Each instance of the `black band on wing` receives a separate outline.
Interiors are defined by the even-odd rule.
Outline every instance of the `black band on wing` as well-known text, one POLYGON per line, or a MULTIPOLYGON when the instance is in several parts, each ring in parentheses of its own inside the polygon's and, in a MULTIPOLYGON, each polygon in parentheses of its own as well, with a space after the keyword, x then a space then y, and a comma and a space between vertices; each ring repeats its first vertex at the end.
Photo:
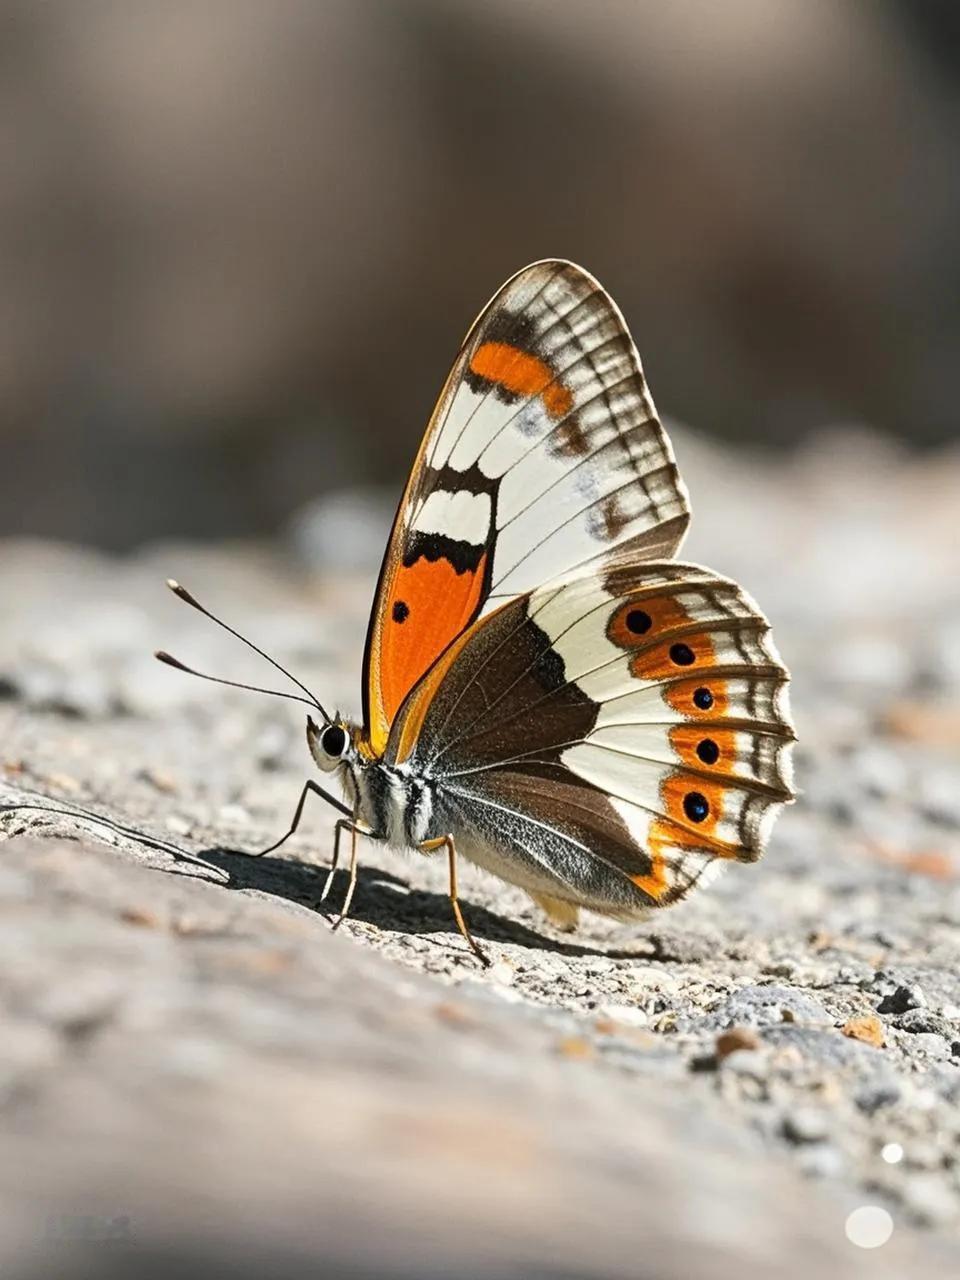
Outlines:
POLYGON ((458 574, 476 571, 487 548, 483 545, 476 545, 440 534, 415 531, 408 537, 403 556, 404 567, 409 567, 422 557, 433 563, 441 558, 447 560, 458 574))

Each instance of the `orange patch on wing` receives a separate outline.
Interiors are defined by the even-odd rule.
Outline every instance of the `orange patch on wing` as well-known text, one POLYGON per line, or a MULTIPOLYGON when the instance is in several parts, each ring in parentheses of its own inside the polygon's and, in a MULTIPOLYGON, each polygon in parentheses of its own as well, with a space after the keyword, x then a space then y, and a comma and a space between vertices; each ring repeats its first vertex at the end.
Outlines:
POLYGON ((647 645, 660 634, 685 626, 691 622, 690 616, 674 596, 646 598, 641 596, 626 601, 617 608, 608 622, 607 635, 612 642, 627 650, 647 645), (650 623, 645 630, 638 629, 644 624, 639 615, 646 615, 650 623))
POLYGON ((699 667, 712 666, 715 656, 713 645, 708 635, 686 636, 679 640, 668 640, 647 650, 637 653, 630 663, 630 671, 634 677, 650 680, 655 680, 688 672, 693 672, 699 667), (675 644, 682 644, 693 653, 693 661, 688 663, 678 663, 671 655, 671 650, 675 644))
POLYGON ((527 397, 540 396, 549 415, 554 418, 562 418, 573 406, 572 392, 554 380, 554 373, 544 361, 509 344, 501 342, 486 342, 477 349, 470 362, 471 371, 481 377, 502 386, 509 392, 527 397))
POLYGON ((694 620, 674 596, 646 597, 639 595, 620 604, 610 618, 606 628, 608 638, 621 649, 637 651, 630 663, 631 674, 638 678, 654 680, 691 671, 714 662, 715 652, 709 634, 683 635, 683 630, 694 620), (694 661, 678 664, 670 652, 676 643, 690 649, 694 661))
POLYGON ((683 762, 701 770, 715 769, 718 773, 728 775, 732 773, 737 754, 736 737, 735 731, 727 729, 705 728, 694 725, 675 725, 669 729, 670 743, 683 762), (716 760, 712 765, 704 761, 697 753, 697 748, 707 738, 716 745, 719 753, 716 760))
POLYGON ((724 681, 705 673, 701 678, 695 676, 677 681, 665 687, 663 696, 668 705, 688 718, 709 721, 724 718, 730 705, 724 681), (695 695, 699 689, 707 689, 713 698, 710 707, 699 707, 695 700, 695 695))
POLYGON ((651 823, 648 835, 648 849, 651 860, 651 870, 643 875, 630 877, 634 884, 657 902, 662 901, 672 887, 669 873, 668 850, 672 848, 707 853, 717 857, 736 858, 738 852, 715 834, 723 813, 723 785, 677 772, 667 776, 661 787, 661 794, 668 817, 658 817, 651 823), (707 815, 701 823, 695 824, 684 814, 684 799, 690 792, 697 792, 704 797, 709 807, 707 815))
POLYGON ((441 654, 469 623, 480 601, 486 558, 485 553, 475 570, 458 573, 451 563, 442 557, 432 562, 422 557, 410 566, 398 566, 380 624, 382 631, 379 671, 383 708, 388 724, 392 722, 405 697, 441 654))

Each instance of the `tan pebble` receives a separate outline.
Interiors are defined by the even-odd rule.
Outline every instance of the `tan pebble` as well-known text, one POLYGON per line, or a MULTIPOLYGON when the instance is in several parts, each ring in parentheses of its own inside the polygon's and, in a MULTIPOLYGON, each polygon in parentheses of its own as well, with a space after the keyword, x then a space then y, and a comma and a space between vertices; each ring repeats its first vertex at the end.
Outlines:
POLYGON ((761 1044, 759 1036, 751 1028, 734 1026, 718 1034, 715 1044, 716 1059, 721 1060, 733 1053, 742 1050, 752 1050, 760 1048, 761 1044))
POLYGON ((475 1019, 465 1007, 452 1001, 443 1001, 434 1006, 433 1012, 437 1018, 448 1025, 460 1028, 468 1028, 475 1025, 475 1019))
POLYGON ((290 953, 277 949, 264 949, 251 952, 244 958, 244 966, 252 972, 270 974, 283 971, 289 967, 292 959, 290 953))
POLYGON ((80 783, 74 778, 67 774, 56 772, 47 775, 45 780, 48 785, 56 790, 64 791, 72 794, 77 793, 80 789, 80 783))
POLYGON ((123 909, 120 913, 120 919, 129 924, 150 928, 155 928, 159 926, 160 920, 156 914, 148 908, 134 905, 123 909))
POLYGON ((557 1052, 568 1059, 585 1061, 593 1059, 596 1055, 596 1050, 593 1044, 581 1037, 569 1036, 560 1040, 557 1045, 557 1052))
POLYGON ((178 789, 176 780, 169 774, 160 770, 147 767, 139 771, 138 775, 139 779, 147 783, 162 794, 174 794, 178 789))
POLYGON ((842 1034, 878 1048, 883 1047, 885 1043, 884 1027, 880 1019, 874 1015, 866 1015, 849 1019, 842 1028, 842 1034))

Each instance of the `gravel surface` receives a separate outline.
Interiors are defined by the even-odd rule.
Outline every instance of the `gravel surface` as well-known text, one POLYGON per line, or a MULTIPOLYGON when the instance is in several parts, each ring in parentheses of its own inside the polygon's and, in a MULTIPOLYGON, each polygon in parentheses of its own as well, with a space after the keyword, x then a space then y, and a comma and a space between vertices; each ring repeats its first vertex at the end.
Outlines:
POLYGON ((815 446, 788 465, 725 457, 683 438, 679 454, 694 494, 696 533, 688 554, 741 577, 774 619, 778 644, 794 670, 801 800, 782 817, 763 863, 733 868, 706 892, 641 926, 589 919, 578 935, 556 935, 521 893, 465 868, 461 892, 469 923, 495 963, 483 973, 465 950, 450 918, 444 865, 365 847, 352 918, 334 935, 315 904, 330 846, 331 816, 317 800, 300 833, 272 857, 245 858, 284 830, 309 765, 298 708, 205 685, 152 662, 156 646, 230 678, 265 678, 262 664, 161 589, 170 573, 347 710, 357 709, 359 657, 373 571, 338 558, 338 510, 298 524, 288 548, 160 546, 119 561, 70 547, 8 543, 0 548, 0 805, 0 949, 5 1032, 0 1043, 0 1200, 9 1275, 48 1275, 52 1249, 62 1274, 106 1273, 134 1249, 140 1274, 199 1257, 210 1269, 300 1275, 323 1259, 333 1274, 595 1276, 860 1275, 953 1275, 960 1207, 960 576, 956 543, 946 538, 960 468, 951 458, 908 463, 865 435, 847 435, 815 446), (893 1238, 872 1253, 851 1244, 864 1205, 889 1213, 893 1238), (95 810, 121 826, 109 829, 24 805, 95 810), (742 486, 756 494, 755 510, 742 513, 742 486))

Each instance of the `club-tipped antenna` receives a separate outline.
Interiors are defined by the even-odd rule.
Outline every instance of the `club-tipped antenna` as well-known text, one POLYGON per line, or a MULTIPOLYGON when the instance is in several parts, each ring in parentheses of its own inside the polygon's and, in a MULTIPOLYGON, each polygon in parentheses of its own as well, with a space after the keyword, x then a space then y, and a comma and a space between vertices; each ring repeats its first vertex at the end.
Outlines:
POLYGON ((287 691, 280 691, 235 681, 207 674, 189 666, 165 651, 159 650, 154 653, 154 657, 161 662, 173 668, 187 673, 208 681, 235 688, 261 693, 267 695, 296 701, 314 708, 316 703, 307 698, 287 691))
MULTIPOLYGON (((269 663, 306 694, 310 704, 316 708, 327 723, 332 723, 332 718, 314 694, 298 679, 278 662, 254 643, 207 609, 188 591, 174 579, 167 579, 166 585, 175 595, 235 637, 269 663)), ((194 671, 168 655, 158 653, 156 656, 167 664, 209 680, 262 692, 273 692, 268 690, 261 690, 256 687, 223 680, 194 671)), ((280 696, 302 700, 291 694, 276 694, 280 696)))

